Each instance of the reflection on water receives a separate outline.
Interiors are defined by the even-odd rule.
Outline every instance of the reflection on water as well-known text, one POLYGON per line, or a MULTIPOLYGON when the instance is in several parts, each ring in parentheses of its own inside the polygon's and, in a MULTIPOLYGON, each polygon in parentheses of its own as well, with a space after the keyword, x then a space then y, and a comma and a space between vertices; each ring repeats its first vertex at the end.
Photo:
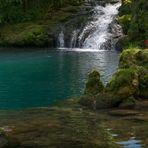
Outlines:
MULTIPOLYGON (((13 111, 6 110, 0 111, 0 128, 9 133, 9 135, 15 137, 21 141, 23 147, 24 145, 30 147, 36 147, 71 148, 69 147, 78 148, 86 147, 91 148, 124 148, 148 148, 148 125, 146 120, 141 122, 137 120, 136 122, 132 120, 133 117, 136 118, 132 115, 127 121, 124 117, 116 116, 112 116, 108 114, 109 110, 91 111, 83 108, 75 102, 75 98, 71 103, 70 99, 67 105, 65 101, 63 105, 50 107, 34 108, 27 109, 21 110, 11 110, 13 111)), ((140 110, 138 115, 144 114, 140 110)), ((145 113, 145 117, 147 116, 145 113)))
POLYGON ((141 140, 137 140, 132 138, 126 141, 122 141, 116 143, 124 147, 125 148, 141 148, 141 140))
POLYGON ((101 51, 95 52, 91 50, 82 51, 77 49, 75 51, 67 50, 52 50, 50 51, 45 49, 41 51, 31 52, 16 52, 0 53, 0 109, 5 108, 18 108, 38 106, 47 106, 52 103, 56 101, 64 98, 68 98, 72 96, 77 96, 82 94, 85 84, 87 78, 87 74, 90 70, 95 68, 101 71, 102 79, 105 83, 110 79, 118 64, 118 52, 114 51, 101 51))

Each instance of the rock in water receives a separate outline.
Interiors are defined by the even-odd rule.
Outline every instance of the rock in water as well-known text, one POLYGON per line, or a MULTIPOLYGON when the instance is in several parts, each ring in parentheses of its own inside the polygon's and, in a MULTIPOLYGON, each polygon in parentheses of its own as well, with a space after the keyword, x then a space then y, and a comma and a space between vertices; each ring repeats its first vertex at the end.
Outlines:
POLYGON ((87 83, 86 84, 85 93, 84 91, 85 94, 96 95, 101 92, 103 91, 104 87, 104 86, 100 79, 100 73, 98 71, 94 70, 89 73, 89 78, 87 83))
POLYGON ((119 66, 118 70, 117 71, 113 76, 111 80, 106 86, 105 89, 100 79, 100 74, 96 71, 92 71, 89 75, 89 79, 86 85, 85 92, 83 96, 81 98, 80 103, 90 108, 100 109, 105 108, 117 107, 122 108, 134 108, 139 98, 143 99, 147 99, 148 97, 148 52, 147 50, 143 50, 137 49, 133 48, 135 49, 128 49, 122 52, 120 59, 119 66))
POLYGON ((80 101, 80 105, 81 104, 88 107, 92 109, 96 109, 97 104, 95 103, 97 103, 96 99, 96 95, 102 92, 103 92, 104 88, 104 86, 100 79, 100 73, 98 71, 94 70, 89 73, 89 78, 87 84, 86 82, 86 87, 84 93, 85 94, 81 97, 80 101))

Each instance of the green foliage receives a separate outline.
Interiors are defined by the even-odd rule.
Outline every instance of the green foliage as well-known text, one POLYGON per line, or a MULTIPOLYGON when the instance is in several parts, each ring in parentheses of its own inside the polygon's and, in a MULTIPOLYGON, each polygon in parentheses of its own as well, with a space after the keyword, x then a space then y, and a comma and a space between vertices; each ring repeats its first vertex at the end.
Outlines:
POLYGON ((7 23, 15 23, 29 21, 40 19, 42 19, 50 12, 54 10, 55 10, 59 9, 67 5, 78 5, 84 0, 0 0, 0 23, 1 25, 7 23))
POLYGON ((130 25, 131 17, 133 17, 129 14, 125 15, 123 15, 118 17, 118 21, 121 22, 119 23, 124 25, 123 29, 124 33, 127 33, 130 25))
POLYGON ((54 29, 56 29, 57 25, 70 19, 74 17, 74 15, 78 12, 79 8, 79 5, 84 1, 82 0, 0 0, 0 45, 3 46, 47 46, 54 47, 56 42, 54 36, 50 34, 55 34, 54 29))
POLYGON ((38 46, 38 47, 42 46, 46 46, 51 45, 51 47, 53 43, 53 39, 48 36, 47 26, 43 25, 36 24, 32 23, 21 23, 23 24, 8 25, 4 27, 1 28, 0 33, 1 34, 0 39, 0 44, 9 46, 38 46))
POLYGON ((140 67, 139 70, 139 88, 140 92, 139 96, 142 98, 143 98, 147 99, 148 97, 148 68, 146 68, 140 67))
POLYGON ((27 45, 28 44, 32 44, 30 45, 34 44, 33 45, 41 46, 46 44, 47 41, 48 43, 48 36, 46 32, 45 28, 44 28, 40 26, 36 26, 36 28, 31 28, 30 31, 26 32, 23 32, 24 40, 25 44, 27 45))
POLYGON ((145 47, 145 43, 144 42, 147 38, 148 40, 148 23, 147 19, 148 13, 148 1, 146 0, 122 0, 123 5, 122 6, 120 10, 119 19, 120 23, 122 24, 123 28, 125 34, 128 35, 129 41, 129 42, 133 42, 140 46, 141 47, 145 47))

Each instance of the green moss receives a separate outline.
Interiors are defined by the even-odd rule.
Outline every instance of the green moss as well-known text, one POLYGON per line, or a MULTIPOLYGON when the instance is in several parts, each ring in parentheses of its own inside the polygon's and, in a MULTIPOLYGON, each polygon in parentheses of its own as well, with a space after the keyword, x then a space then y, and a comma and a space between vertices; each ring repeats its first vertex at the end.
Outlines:
POLYGON ((141 50, 136 53, 135 54, 135 62, 136 60, 135 64, 139 66, 143 66, 144 68, 148 69, 148 50, 141 50))
POLYGON ((30 28, 26 31, 24 31, 21 33, 22 37, 23 41, 24 39, 24 44, 28 45, 32 45, 43 46, 47 44, 48 44, 48 37, 46 28, 45 28, 42 26, 35 26, 37 27, 30 28))
MULTIPOLYGON (((115 92, 115 93, 120 95, 121 97, 121 94, 126 97, 131 95, 136 96, 138 96, 140 93, 148 91, 147 79, 148 71, 148 51, 146 50, 141 50, 137 48, 130 48, 122 52, 120 59, 119 68, 117 72, 113 75, 111 82, 107 84, 106 90, 111 92, 115 92)), ((143 95, 146 97, 148 97, 148 96, 143 95)))
POLYGON ((86 82, 85 94, 90 94, 95 95, 103 91, 104 87, 104 86, 100 79, 100 75, 98 71, 94 70, 93 71, 89 73, 89 78, 87 84, 86 82))
POLYGON ((3 45, 20 46, 40 46, 51 45, 53 41, 52 38, 48 37, 47 30, 47 26, 38 24, 28 23, 22 23, 24 24, 10 25, 6 26, 0 29, 0 35, 1 33, 0 40, 0 44, 3 45))
POLYGON ((123 87, 127 85, 127 86, 130 85, 131 85, 131 81, 134 79, 137 79, 137 77, 135 69, 129 68, 127 69, 119 69, 113 76, 111 81, 107 84, 107 88, 105 88, 109 91, 113 91, 113 92, 117 91, 120 87, 123 87))
POLYGON ((133 47, 129 47, 129 48, 123 51, 120 57, 119 68, 128 68, 132 67, 141 66, 147 67, 148 63, 147 65, 148 57, 148 51, 146 50, 140 50, 139 48, 133 47))

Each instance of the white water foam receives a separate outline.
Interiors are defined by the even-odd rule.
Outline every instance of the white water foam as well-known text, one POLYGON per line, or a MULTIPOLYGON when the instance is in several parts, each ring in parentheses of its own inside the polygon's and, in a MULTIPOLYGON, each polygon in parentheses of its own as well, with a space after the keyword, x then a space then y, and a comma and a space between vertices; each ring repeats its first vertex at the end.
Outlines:
MULTIPOLYGON (((90 47, 90 49, 76 48, 58 48, 62 51, 67 51, 80 52, 100 52, 104 51, 104 50, 92 49, 90 47)), ((107 50, 105 50, 105 51, 106 51, 107 50)))
POLYGON ((114 4, 107 4, 105 7, 101 6, 97 6, 94 8, 94 12, 93 21, 89 22, 87 25, 83 30, 79 38, 80 43, 82 39, 87 34, 89 34, 85 39, 82 45, 82 48, 86 48, 97 49, 101 49, 104 44, 111 39, 112 35, 109 31, 109 26, 113 21, 114 20, 116 15, 118 14, 118 10, 121 5, 121 3, 118 3, 114 4))
POLYGON ((59 41, 58 45, 59 43, 59 48, 64 48, 65 44, 64 37, 64 33, 65 32, 61 31, 58 37, 58 43, 59 41))

